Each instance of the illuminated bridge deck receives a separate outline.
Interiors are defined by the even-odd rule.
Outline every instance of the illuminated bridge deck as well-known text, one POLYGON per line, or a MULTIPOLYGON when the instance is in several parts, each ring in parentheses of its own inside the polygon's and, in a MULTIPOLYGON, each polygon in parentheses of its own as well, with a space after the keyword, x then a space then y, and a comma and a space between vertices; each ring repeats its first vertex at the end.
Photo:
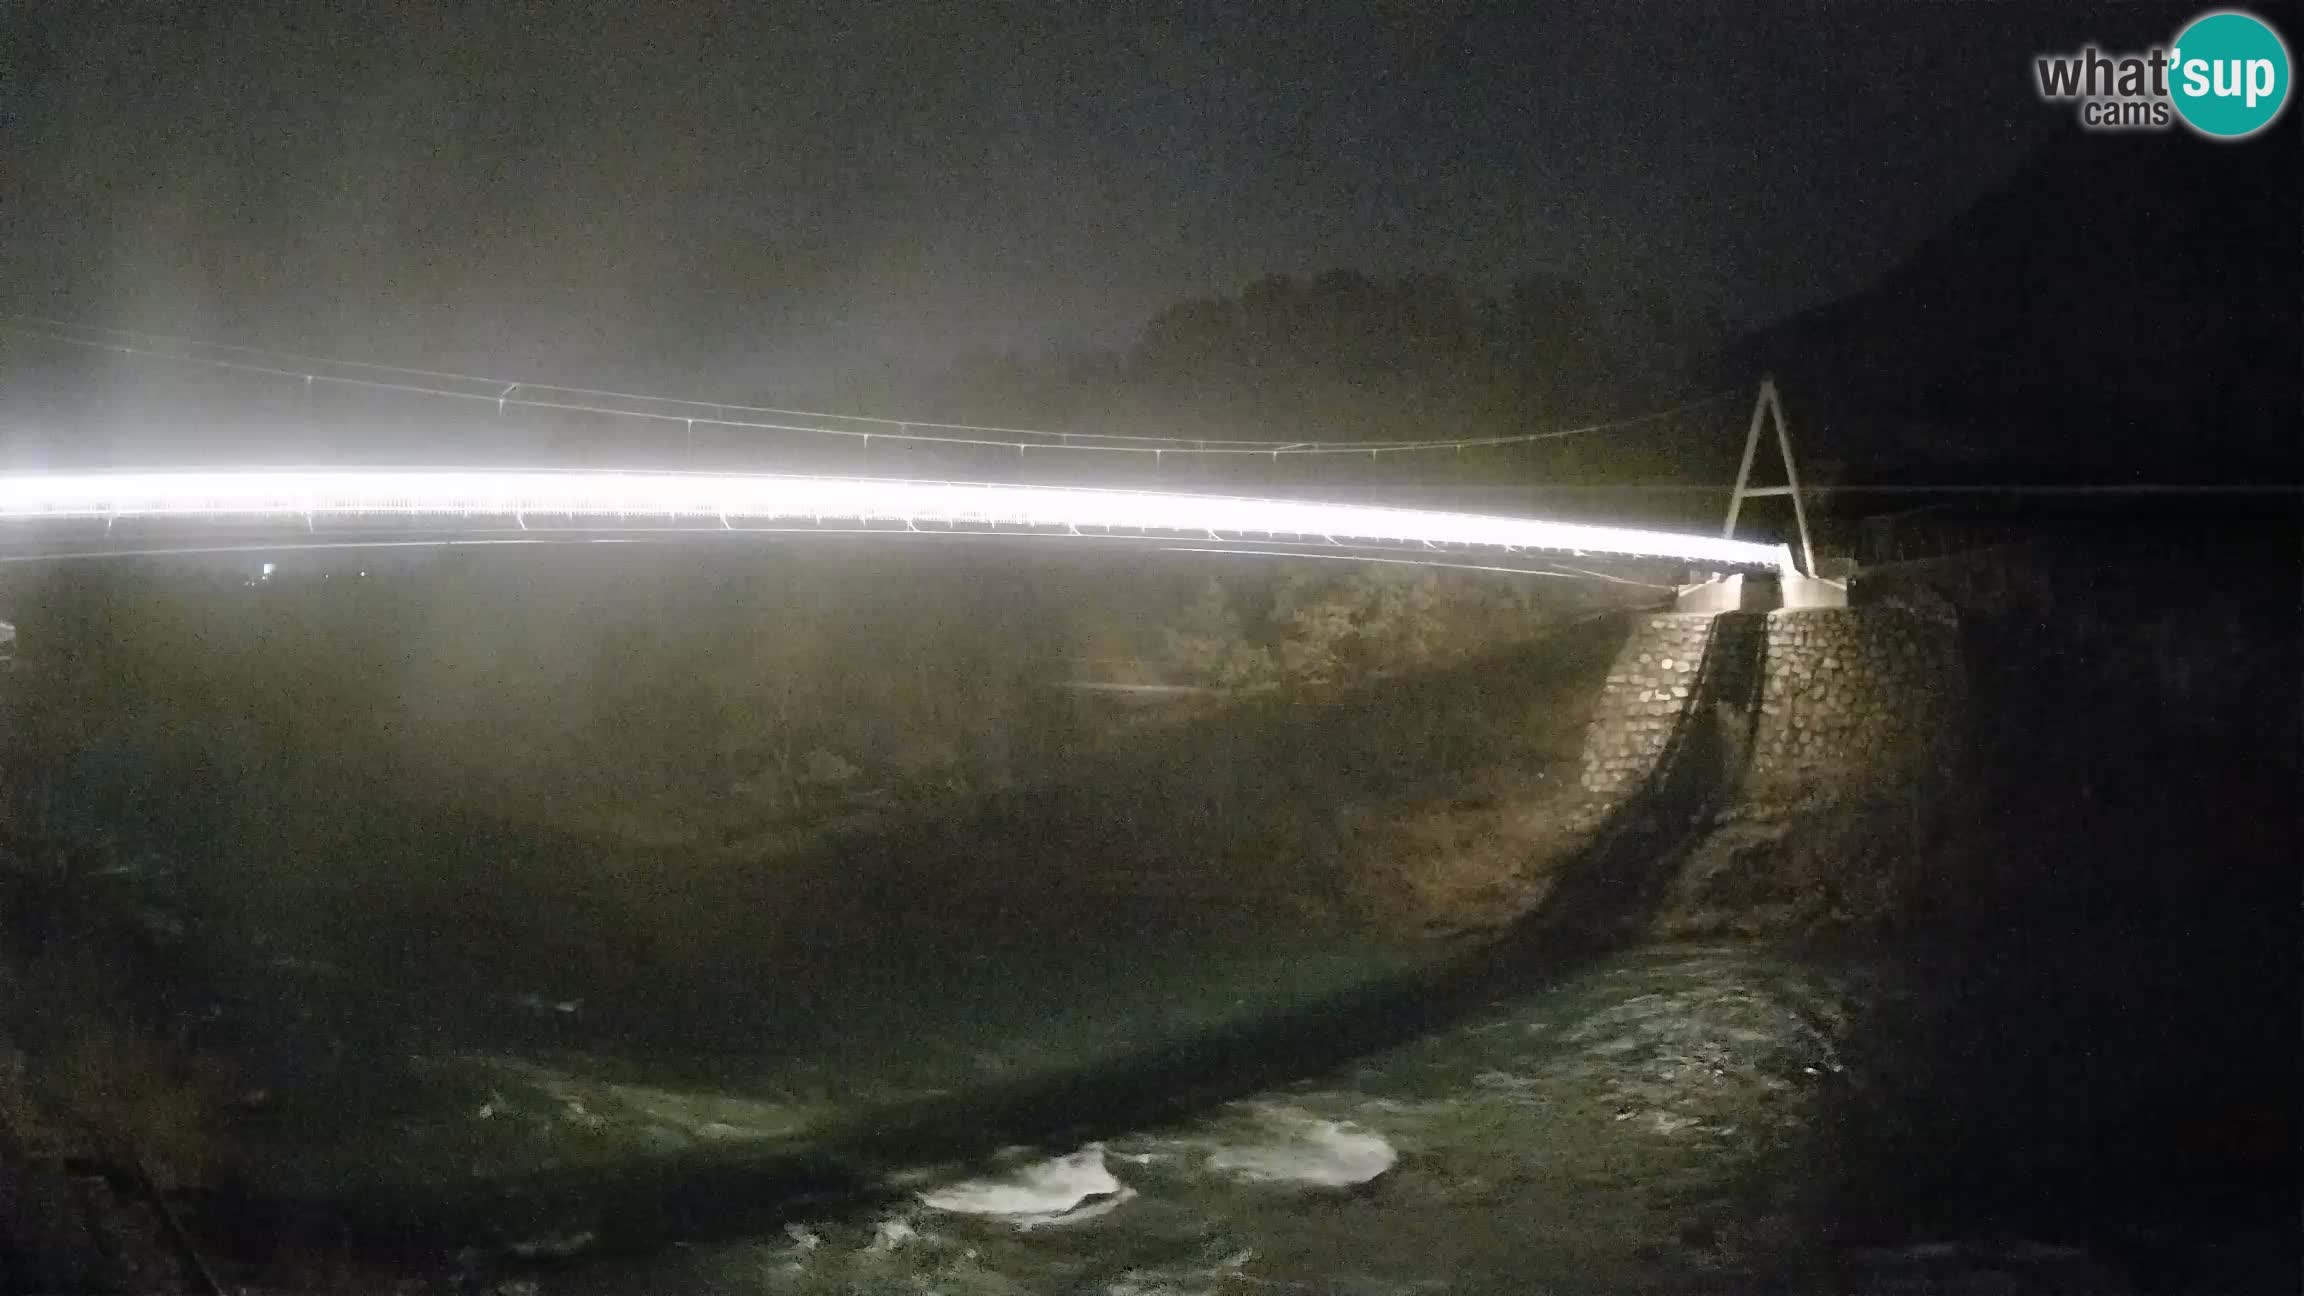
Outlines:
POLYGON ((578 471, 248 469, 244 470, 11 475, 0 477, 0 548, 17 557, 273 542, 394 542, 643 538, 692 533, 763 533, 879 531, 1107 538, 1235 545, 1270 543, 1371 553, 1402 550, 1496 556, 1520 554, 1673 561, 1720 572, 1787 570, 1791 561, 1787 547, 1674 532, 1441 510, 1203 494, 824 476, 578 471))

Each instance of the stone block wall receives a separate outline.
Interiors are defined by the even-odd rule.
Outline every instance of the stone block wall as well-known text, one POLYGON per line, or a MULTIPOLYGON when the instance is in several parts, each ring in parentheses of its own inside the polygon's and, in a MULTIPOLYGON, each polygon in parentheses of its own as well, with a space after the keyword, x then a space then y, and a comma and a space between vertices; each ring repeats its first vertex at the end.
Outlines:
POLYGON ((1586 741, 1580 778, 1583 789, 1598 811, 1646 785, 1682 727, 1683 716, 1696 706, 1702 668, 1718 617, 1708 614, 1658 613, 1637 619, 1606 678, 1586 741))
POLYGON ((1949 757, 1965 719, 1964 671, 1954 626, 1904 609, 1876 607, 1779 611, 1766 615, 1758 665, 1761 678, 1755 714, 1749 716, 1751 741, 1737 790, 1739 802, 1764 804, 1864 798, 1933 771, 1949 757))
POLYGON ((1905 779, 1942 756, 1964 719, 1963 674, 1956 632, 1950 624, 1901 608, 1874 607, 1712 614, 1653 614, 1636 621, 1608 675, 1586 740, 1580 776, 1589 815, 1604 815, 1660 780, 1662 762, 1677 759, 1712 763, 1711 777, 1740 798, 1774 800, 1837 799, 1905 779))
MULTIPOLYGON (((1977 917, 2027 905, 2062 908, 2123 887, 2154 895, 2200 831, 2228 831, 2236 859, 2255 859, 2282 827, 2201 828, 2199 805, 2279 780, 2294 762, 2293 675, 2304 627, 2275 578, 2293 576, 2293 551, 2233 542, 2222 564, 2142 544, 2102 551, 2000 551, 1858 574, 1849 607, 1648 616, 1635 622, 1608 674, 1585 739, 1573 825, 1589 892, 1658 936, 1779 934, 1977 917), (2089 842, 2085 864, 2067 855, 2071 842, 2089 842)), ((2237 869, 2219 885, 2242 894, 2261 880, 2237 869)))

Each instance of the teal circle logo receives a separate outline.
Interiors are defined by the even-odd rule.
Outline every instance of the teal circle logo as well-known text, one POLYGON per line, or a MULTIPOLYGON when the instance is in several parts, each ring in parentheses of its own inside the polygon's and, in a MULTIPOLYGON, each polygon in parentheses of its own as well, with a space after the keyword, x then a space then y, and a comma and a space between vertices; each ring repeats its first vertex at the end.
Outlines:
POLYGON ((2231 139, 2251 135, 2268 125, 2280 112, 2290 95, 2292 64, 2285 44, 2267 23, 2243 12, 2221 12, 2204 15, 2187 26, 2171 45, 2168 90, 2177 114, 2193 129, 2208 136, 2231 139))

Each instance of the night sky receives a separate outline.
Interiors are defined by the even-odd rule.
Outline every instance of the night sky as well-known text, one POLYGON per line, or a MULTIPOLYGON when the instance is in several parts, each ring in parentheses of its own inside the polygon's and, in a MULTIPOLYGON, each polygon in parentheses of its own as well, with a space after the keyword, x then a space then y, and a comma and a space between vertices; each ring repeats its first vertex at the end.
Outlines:
POLYGON ((1489 290, 1528 270, 1568 274, 1611 303, 1659 302, 1686 320, 1745 328, 1857 288, 2072 123, 2068 110, 2038 104, 2026 79, 2032 53, 2163 40, 2190 10, 1952 4, 1745 6, 1420 3, 1064 6, 907 2, 867 4, 243 5, 34 3, 8 9, 5 227, 0 279, 10 309, 370 358, 585 381, 707 385, 736 397, 806 390, 858 369, 929 367, 972 349, 1124 344, 1159 306, 1275 272, 1435 270, 1489 290))

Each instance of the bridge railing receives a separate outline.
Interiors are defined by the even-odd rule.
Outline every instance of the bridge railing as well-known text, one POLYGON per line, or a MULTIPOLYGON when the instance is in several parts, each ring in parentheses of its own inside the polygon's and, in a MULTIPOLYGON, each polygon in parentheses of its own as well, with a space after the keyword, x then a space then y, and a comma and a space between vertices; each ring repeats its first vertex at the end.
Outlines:
POLYGON ((1607 424, 1450 439, 1444 427, 1418 442, 1244 441, 923 423, 601 392, 215 346, 149 335, 0 320, 0 356, 10 380, 0 389, 0 471, 233 466, 556 468, 785 473, 1151 490, 1351 502, 1695 531, 1714 530, 1728 500, 1737 393, 1723 392, 1607 424))

